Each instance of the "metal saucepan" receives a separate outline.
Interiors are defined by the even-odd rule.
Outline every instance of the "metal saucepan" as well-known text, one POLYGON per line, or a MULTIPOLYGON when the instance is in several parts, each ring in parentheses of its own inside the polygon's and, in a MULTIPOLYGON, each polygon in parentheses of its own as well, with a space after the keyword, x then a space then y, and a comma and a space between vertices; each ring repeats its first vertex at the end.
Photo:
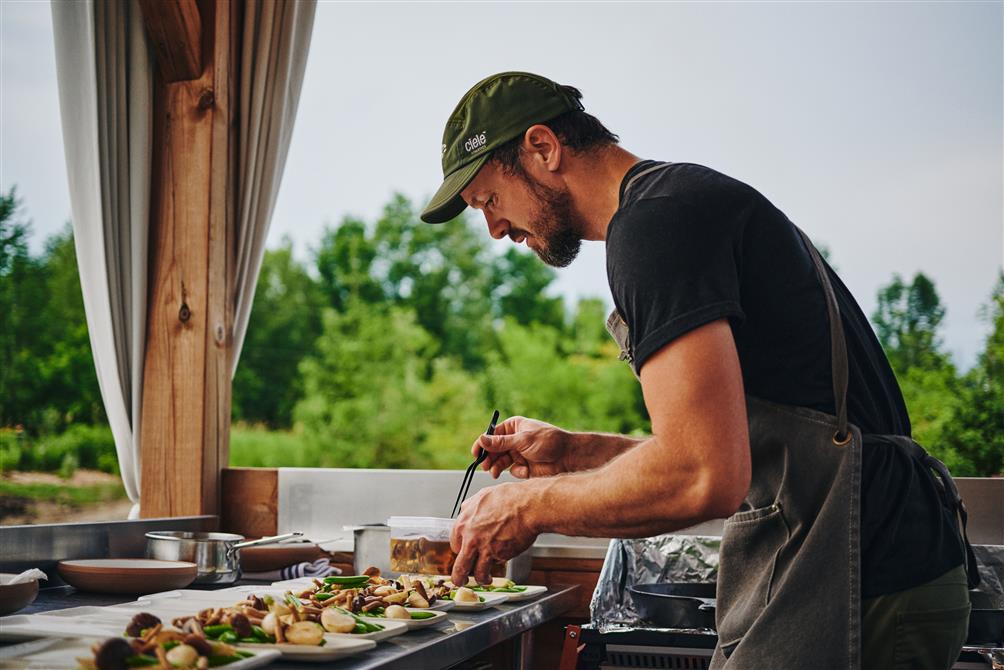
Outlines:
POLYGON ((146 532, 147 543, 146 552, 148 558, 162 560, 185 561, 195 563, 198 567, 197 584, 229 584, 235 582, 240 576, 239 550, 242 548, 277 543, 290 538, 303 536, 299 531, 245 542, 243 535, 213 532, 163 531, 146 532))
POLYGON ((703 628, 715 629, 715 605, 716 583, 656 583, 654 584, 637 584, 629 589, 641 617, 652 624, 672 628, 698 629, 703 628))

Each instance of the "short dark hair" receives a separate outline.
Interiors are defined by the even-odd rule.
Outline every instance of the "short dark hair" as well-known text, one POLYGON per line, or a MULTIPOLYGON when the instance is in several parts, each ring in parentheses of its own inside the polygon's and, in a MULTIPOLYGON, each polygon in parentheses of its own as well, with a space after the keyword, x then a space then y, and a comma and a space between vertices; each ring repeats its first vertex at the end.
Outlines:
MULTIPOLYGON (((564 146, 576 152, 589 152, 605 146, 613 145, 619 143, 619 137, 606 128, 597 118, 579 108, 562 114, 543 123, 552 130, 564 146)), ((494 149, 491 159, 506 173, 512 175, 526 175, 520 160, 523 134, 494 149)), ((576 100, 581 100, 583 94, 577 89, 570 86, 560 87, 576 100)))

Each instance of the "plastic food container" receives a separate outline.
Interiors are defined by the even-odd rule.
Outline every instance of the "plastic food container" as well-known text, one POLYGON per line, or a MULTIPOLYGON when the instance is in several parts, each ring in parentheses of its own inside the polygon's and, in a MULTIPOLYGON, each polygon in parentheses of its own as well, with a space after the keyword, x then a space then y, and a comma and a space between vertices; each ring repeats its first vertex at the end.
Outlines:
POLYGON ((403 573, 438 575, 450 575, 456 556, 450 546, 450 537, 454 524, 454 519, 427 517, 392 517, 387 521, 390 528, 390 566, 392 571, 403 573))

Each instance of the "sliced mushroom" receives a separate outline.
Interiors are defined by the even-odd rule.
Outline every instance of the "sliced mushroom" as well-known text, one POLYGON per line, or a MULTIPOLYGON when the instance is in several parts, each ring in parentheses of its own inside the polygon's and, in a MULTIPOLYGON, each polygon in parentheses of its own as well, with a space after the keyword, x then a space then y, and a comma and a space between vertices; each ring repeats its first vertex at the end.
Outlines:
POLYGON ((95 664, 98 670, 130 670, 127 659, 133 655, 134 651, 130 644, 124 638, 111 638, 102 643, 95 652, 95 664))
POLYGON ((250 622, 245 614, 241 613, 235 613, 230 618, 230 624, 239 638, 247 638, 253 636, 253 630, 250 622))
POLYGON ((192 647, 198 652, 200 656, 207 656, 211 655, 213 650, 211 645, 202 635, 190 634, 184 638, 184 643, 192 647))
POLYGON ((199 636, 204 637, 204 631, 201 624, 197 618, 189 618, 181 628, 185 632, 191 633, 199 636))
POLYGON ((407 601, 412 607, 421 608, 428 608, 429 604, 428 600, 420 595, 417 591, 414 591, 409 594, 407 601))
POLYGON ((126 634, 132 637, 140 637, 143 630, 150 629, 161 623, 160 619, 154 615, 146 612, 140 612, 132 618, 125 630, 126 634))

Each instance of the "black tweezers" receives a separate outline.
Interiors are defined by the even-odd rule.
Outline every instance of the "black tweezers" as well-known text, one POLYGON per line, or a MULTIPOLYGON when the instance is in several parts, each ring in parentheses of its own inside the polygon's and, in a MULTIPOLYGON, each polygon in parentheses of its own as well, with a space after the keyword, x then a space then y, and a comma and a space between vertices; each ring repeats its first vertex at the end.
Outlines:
MULTIPOLYGON (((487 457, 488 453, 485 449, 481 448, 478 456, 472 464, 467 469, 458 496, 451 514, 451 518, 455 517, 463 501, 465 500, 477 468, 487 457)), ((499 415, 499 411, 495 410, 490 423, 485 433, 487 435, 493 435, 495 430, 499 415)))

